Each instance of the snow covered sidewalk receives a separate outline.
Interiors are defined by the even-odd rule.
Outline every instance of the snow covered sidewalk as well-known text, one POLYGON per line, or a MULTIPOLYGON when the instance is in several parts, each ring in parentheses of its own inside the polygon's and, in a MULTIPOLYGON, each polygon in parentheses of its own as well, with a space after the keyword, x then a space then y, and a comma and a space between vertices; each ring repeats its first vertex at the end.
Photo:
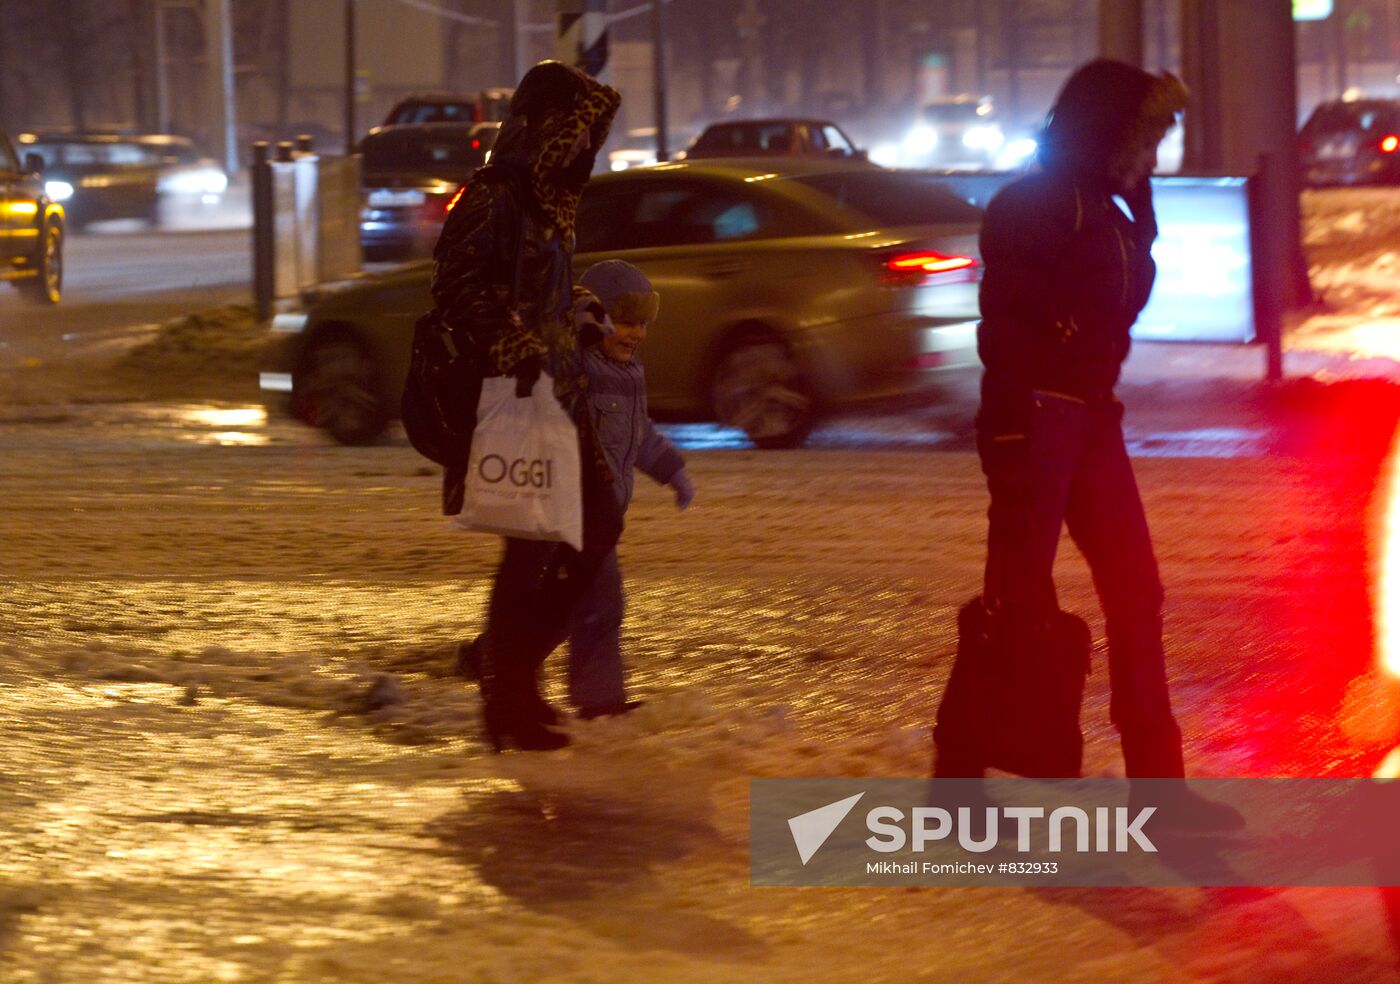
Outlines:
MULTIPOLYGON (((754 775, 920 776, 929 765, 927 726, 952 655, 952 611, 975 588, 981 555, 982 481, 970 454, 927 451, 710 452, 691 456, 701 496, 678 516, 661 490, 643 487, 623 543, 634 688, 651 702, 631 718, 579 726, 576 747, 553 755, 489 755, 475 733, 476 696, 446 672, 450 647, 479 621, 496 548, 490 538, 447 532, 434 514, 435 476, 400 445, 356 450, 312 445, 215 446, 41 418, 0 426, 5 593, 0 605, 0 838, 0 964, 5 982, 410 981, 1394 980, 1397 973, 1375 891, 750 889, 747 882, 747 778, 754 775)), ((1311 608, 1321 598, 1342 621, 1365 615, 1368 483, 1337 462, 1144 458, 1139 471, 1160 542, 1176 693, 1194 770, 1205 775, 1356 774, 1400 724, 1389 690, 1364 675, 1368 656, 1328 641, 1311 608), (1370 690, 1317 667, 1349 664, 1370 690)), ((1090 772, 1118 774, 1100 654, 1085 712, 1090 772)), ((1097 613, 1083 564, 1065 558, 1062 604, 1097 613)))

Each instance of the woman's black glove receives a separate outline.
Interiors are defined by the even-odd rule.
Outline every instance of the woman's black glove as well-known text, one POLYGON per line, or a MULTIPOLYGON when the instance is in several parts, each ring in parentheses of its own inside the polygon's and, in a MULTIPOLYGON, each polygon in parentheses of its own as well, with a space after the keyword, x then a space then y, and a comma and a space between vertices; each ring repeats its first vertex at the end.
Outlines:
POLYGON ((541 374, 541 357, 537 355, 531 355, 518 362, 512 373, 516 381, 515 393, 518 398, 527 398, 531 396, 535 384, 541 374))

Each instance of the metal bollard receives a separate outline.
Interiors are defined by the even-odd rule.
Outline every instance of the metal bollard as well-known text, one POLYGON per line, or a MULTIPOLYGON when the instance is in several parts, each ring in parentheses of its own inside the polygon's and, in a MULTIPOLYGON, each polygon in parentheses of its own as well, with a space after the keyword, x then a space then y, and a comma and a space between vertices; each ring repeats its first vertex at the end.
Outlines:
POLYGON ((257 318, 261 321, 268 321, 273 315, 275 246, 273 192, 269 145, 265 140, 253 143, 253 160, 251 169, 253 220, 253 291, 257 318))

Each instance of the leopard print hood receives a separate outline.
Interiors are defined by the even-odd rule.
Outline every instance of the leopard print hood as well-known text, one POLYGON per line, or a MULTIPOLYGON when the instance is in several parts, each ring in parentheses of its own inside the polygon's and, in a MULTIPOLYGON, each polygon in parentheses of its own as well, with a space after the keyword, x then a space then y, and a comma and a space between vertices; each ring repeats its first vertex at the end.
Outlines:
POLYGON ((554 60, 536 64, 522 79, 511 102, 511 111, 501 128, 492 156, 492 165, 516 170, 527 177, 535 206, 571 247, 574 240, 574 223, 578 200, 620 104, 620 93, 579 70, 554 60), (582 132, 589 132, 590 146, 566 169, 561 166, 564 159, 582 132))

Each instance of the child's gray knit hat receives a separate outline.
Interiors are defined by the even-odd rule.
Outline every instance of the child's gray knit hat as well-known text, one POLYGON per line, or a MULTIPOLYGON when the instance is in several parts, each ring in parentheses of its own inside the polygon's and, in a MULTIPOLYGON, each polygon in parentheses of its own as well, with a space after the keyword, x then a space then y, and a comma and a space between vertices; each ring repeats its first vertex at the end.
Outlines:
POLYGON ((658 314, 660 298, 649 280, 641 270, 624 260, 608 259, 593 265, 580 277, 579 284, 595 295, 604 306, 613 323, 623 322, 651 324, 658 314))

